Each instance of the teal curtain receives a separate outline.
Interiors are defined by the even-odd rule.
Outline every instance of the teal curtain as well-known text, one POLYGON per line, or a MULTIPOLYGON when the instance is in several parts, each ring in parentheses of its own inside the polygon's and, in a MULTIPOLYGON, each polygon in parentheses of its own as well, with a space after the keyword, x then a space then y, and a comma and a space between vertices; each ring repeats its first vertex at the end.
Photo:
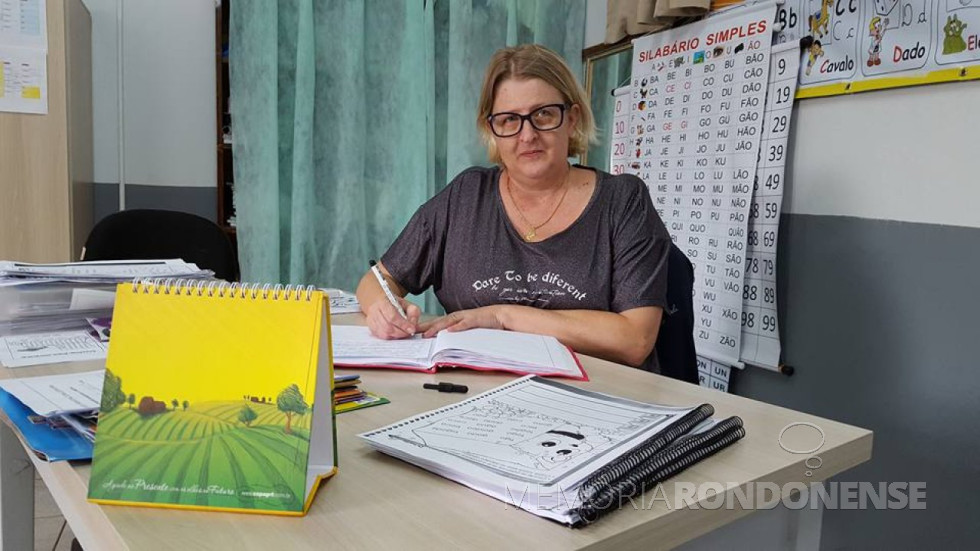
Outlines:
POLYGON ((539 42, 559 52, 579 71, 584 29, 584 0, 439 0, 279 0, 234 0, 231 5, 230 44, 230 89, 234 147, 235 201, 243 281, 306 284, 354 289, 369 260, 381 256, 417 208, 465 167, 488 162, 475 128, 475 114, 484 67, 495 50, 512 44, 539 42))

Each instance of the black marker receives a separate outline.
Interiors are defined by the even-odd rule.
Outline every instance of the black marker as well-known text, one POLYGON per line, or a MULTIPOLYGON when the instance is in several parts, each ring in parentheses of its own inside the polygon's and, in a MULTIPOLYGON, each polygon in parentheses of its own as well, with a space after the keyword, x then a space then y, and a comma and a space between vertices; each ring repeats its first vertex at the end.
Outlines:
POLYGON ((440 392, 461 393, 468 393, 468 387, 464 385, 459 385, 447 382, 441 382, 439 383, 427 383, 423 384, 423 388, 437 390, 440 392))

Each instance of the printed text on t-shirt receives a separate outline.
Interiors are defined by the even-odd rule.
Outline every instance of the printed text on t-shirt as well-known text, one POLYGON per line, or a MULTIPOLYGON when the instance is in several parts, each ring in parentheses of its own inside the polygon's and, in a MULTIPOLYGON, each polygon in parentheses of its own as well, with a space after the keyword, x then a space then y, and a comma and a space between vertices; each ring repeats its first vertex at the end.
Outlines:
POLYGON ((471 285, 475 292, 497 292, 498 299, 523 304, 533 304, 546 305, 554 297, 569 294, 580 302, 588 294, 567 281, 558 273, 549 271, 542 275, 538 272, 519 273, 514 270, 505 270, 502 275, 476 280, 471 285))

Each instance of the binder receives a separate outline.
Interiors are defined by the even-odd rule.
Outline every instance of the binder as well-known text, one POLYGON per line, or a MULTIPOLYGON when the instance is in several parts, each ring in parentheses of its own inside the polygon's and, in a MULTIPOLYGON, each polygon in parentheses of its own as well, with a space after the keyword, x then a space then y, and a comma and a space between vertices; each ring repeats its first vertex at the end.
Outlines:
POLYGON ((593 392, 530 375, 449 406, 430 411, 360 435, 373 448, 433 472, 532 513, 575 527, 589 524, 616 510, 622 501, 739 441, 745 433, 741 420, 735 416, 721 421, 711 419, 715 409, 709 404, 683 408, 649 404, 593 392))
POLYGON ((335 428, 333 414, 329 311, 324 293, 312 288, 276 287, 176 280, 153 280, 118 285, 112 339, 108 356, 88 497, 98 503, 297 515, 305 514, 321 481, 336 473, 335 428))
MULTIPOLYGON (((629 499, 638 495, 643 491, 727 447, 743 437, 745 433, 740 417, 731 417, 718 423, 703 433, 686 436, 651 454, 647 460, 638 463, 630 469, 623 469, 616 465, 607 466, 602 472, 602 481, 584 484, 579 496, 580 504, 575 511, 579 524, 590 524, 610 512, 629 499)), ((645 445, 643 451, 656 450, 656 445, 645 445)))

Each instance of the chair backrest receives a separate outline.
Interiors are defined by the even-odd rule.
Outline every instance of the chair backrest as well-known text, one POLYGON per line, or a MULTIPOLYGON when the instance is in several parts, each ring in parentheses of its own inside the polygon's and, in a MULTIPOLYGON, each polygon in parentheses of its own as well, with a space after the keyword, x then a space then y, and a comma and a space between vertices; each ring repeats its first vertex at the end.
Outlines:
POLYGON ((83 260, 106 260, 178 258, 195 264, 200 268, 214 271, 216 277, 230 281, 237 281, 239 277, 239 267, 235 250, 227 235, 214 223, 206 219, 192 214, 174 211, 143 209, 136 209, 117 212, 102 219, 91 231, 86 241, 83 260))
POLYGON ((664 319, 657 338, 656 351, 662 375, 692 383, 698 384, 697 358, 693 334, 694 328, 693 294, 694 282, 694 271, 693 266, 682 250, 672 243, 669 252, 668 265, 667 308, 664 313, 664 319))

